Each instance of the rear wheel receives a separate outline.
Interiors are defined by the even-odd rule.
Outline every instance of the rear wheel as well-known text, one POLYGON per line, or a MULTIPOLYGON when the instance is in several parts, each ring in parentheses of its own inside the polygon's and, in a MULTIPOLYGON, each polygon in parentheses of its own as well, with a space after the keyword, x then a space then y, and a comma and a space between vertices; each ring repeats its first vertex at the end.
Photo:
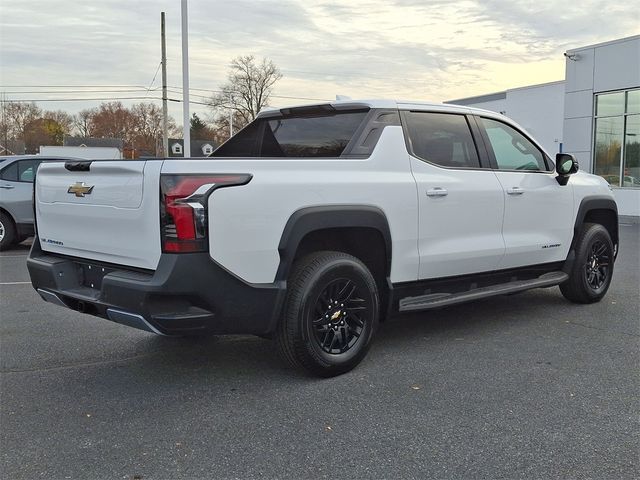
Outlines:
POLYGON ((316 375, 324 377, 336 376, 353 369, 366 355, 378 325, 379 315, 379 299, 376 283, 368 268, 358 259, 345 253, 324 251, 310 255, 296 262, 288 282, 288 290, 284 313, 276 333, 275 339, 284 358, 294 366, 303 368, 316 375))
POLYGON ((599 224, 587 223, 582 226, 575 248, 576 257, 568 280, 559 286, 565 298, 576 303, 592 303, 600 301, 606 293, 610 285, 613 273, 614 257, 613 243, 609 234, 605 227, 599 224))
POLYGON ((16 238, 16 231, 13 222, 9 216, 3 212, 0 212, 0 251, 5 250, 11 246, 14 242, 16 238))

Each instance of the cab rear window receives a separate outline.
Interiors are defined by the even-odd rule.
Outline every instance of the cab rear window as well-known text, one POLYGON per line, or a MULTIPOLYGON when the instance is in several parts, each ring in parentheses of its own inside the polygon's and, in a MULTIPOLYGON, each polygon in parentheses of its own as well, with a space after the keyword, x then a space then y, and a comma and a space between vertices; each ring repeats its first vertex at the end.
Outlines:
POLYGON ((212 157, 292 157, 298 158, 340 157, 367 115, 367 109, 356 111, 334 112, 318 115, 290 116, 259 118, 253 122, 213 152, 212 157))

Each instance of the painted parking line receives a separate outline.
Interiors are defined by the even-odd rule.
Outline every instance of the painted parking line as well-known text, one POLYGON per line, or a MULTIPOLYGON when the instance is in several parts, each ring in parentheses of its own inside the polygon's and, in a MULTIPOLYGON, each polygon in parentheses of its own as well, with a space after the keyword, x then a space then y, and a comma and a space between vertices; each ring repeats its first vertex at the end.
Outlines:
POLYGON ((25 281, 23 282, 0 282, 0 285, 18 285, 31 284, 31 282, 29 281, 25 281))

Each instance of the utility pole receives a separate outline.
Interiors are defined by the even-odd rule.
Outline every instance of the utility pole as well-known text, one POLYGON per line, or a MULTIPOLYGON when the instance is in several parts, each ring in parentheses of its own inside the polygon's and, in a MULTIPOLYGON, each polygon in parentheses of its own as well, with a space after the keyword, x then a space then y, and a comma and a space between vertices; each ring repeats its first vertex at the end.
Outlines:
POLYGON ((230 94, 229 101, 230 106, 229 109, 230 112, 229 117, 229 124, 230 128, 229 133, 229 137, 230 139, 233 135, 233 115, 234 111, 233 106, 233 98, 230 94))
POLYGON ((189 80, 188 57, 188 17, 187 0, 181 0, 181 16, 182 38, 182 65, 183 87, 183 140, 184 144, 183 151, 184 152, 183 156, 186 158, 191 156, 190 133, 189 97, 189 80))
POLYGON ((168 157, 168 116, 167 93, 167 77, 166 54, 166 43, 165 20, 165 12, 161 12, 161 50, 162 60, 161 58, 162 66, 162 112, 163 116, 162 127, 163 131, 162 144, 163 157, 168 157))

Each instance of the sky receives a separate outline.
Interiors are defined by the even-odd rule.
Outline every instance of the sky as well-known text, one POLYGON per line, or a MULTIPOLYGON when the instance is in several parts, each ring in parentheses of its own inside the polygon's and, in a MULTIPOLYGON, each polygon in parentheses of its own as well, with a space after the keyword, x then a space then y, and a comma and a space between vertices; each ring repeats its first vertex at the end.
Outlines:
MULTIPOLYGON (((640 15, 635 1, 464 0, 348 0, 305 0, 189 0, 189 48, 191 100, 202 102, 225 82, 231 60, 241 54, 272 59, 284 76, 276 85, 270 106, 278 107, 334 99, 337 94, 355 98, 387 98, 443 101, 564 79, 565 50, 640 33, 640 15)), ((180 99, 181 73, 180 0, 106 0, 100 1, 0 0, 0 99, 34 99, 44 109, 62 109, 72 112, 98 105, 100 101, 41 101, 56 99, 117 97, 141 97, 148 102, 160 98, 160 11, 167 12, 167 62, 170 97, 180 99)), ((181 103, 170 102, 170 114, 181 124, 181 103)), ((207 107, 193 103, 190 110, 207 116, 207 107)), ((123 100, 126 105, 143 99, 123 100)))

